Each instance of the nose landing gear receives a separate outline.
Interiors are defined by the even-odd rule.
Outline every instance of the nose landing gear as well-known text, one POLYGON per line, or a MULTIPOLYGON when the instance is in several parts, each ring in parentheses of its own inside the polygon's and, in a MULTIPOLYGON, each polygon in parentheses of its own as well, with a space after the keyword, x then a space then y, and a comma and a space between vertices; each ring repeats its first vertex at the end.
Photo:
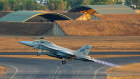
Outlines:
POLYGON ((62 64, 66 64, 66 61, 64 60, 62 60, 62 64))
POLYGON ((41 48, 40 50, 39 48, 37 55, 38 56, 40 56, 42 52, 41 48))

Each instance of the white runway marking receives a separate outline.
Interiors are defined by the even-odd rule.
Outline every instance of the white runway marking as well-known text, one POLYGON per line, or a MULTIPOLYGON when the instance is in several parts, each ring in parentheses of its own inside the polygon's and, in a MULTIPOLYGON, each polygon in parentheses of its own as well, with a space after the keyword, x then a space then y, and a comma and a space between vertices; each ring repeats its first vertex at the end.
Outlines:
POLYGON ((10 78, 11 79, 13 79, 16 75, 18 72, 18 68, 14 66, 5 64, 0 64, 3 65, 8 66, 13 68, 17 70, 16 71, 10 78))
POLYGON ((96 78, 98 71, 108 66, 103 66, 99 68, 94 72, 94 76, 93 79, 97 79, 96 78))
POLYGON ((67 64, 67 65, 57 66, 56 65, 57 68, 52 78, 53 79, 54 79, 56 74, 60 68, 68 65, 71 65, 73 64, 67 64))

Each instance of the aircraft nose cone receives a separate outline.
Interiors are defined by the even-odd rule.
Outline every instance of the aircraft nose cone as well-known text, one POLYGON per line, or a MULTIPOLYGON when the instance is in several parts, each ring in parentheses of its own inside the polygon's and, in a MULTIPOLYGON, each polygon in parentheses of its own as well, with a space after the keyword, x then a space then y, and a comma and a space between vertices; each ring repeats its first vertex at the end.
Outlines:
POLYGON ((18 43, 29 46, 32 46, 32 41, 19 41, 18 43))
POLYGON ((25 44, 25 41, 20 41, 17 43, 24 44, 25 44))
POLYGON ((18 43, 25 45, 28 45, 28 42, 24 41, 19 41, 18 43))

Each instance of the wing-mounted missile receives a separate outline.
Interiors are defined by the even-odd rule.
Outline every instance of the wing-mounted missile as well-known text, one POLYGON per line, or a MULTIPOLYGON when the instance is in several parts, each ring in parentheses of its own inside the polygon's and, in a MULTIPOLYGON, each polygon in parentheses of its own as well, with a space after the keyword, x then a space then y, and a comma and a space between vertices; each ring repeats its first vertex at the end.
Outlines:
POLYGON ((44 39, 44 37, 40 37, 38 38, 31 38, 34 39, 44 39))
POLYGON ((45 52, 45 56, 46 55, 53 57, 59 58, 62 59, 61 57, 53 53, 49 52, 45 52))

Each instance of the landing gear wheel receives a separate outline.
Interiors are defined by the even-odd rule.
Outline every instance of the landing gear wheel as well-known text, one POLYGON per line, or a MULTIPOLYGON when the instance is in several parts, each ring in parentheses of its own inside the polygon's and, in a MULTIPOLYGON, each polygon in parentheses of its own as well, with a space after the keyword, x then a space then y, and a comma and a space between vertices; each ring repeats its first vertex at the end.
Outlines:
POLYGON ((37 55, 38 56, 40 56, 41 52, 42 52, 41 49, 39 49, 37 55))
POLYGON ((40 53, 37 53, 37 56, 40 56, 40 53))
POLYGON ((64 60, 62 60, 62 64, 66 64, 66 61, 64 60))

